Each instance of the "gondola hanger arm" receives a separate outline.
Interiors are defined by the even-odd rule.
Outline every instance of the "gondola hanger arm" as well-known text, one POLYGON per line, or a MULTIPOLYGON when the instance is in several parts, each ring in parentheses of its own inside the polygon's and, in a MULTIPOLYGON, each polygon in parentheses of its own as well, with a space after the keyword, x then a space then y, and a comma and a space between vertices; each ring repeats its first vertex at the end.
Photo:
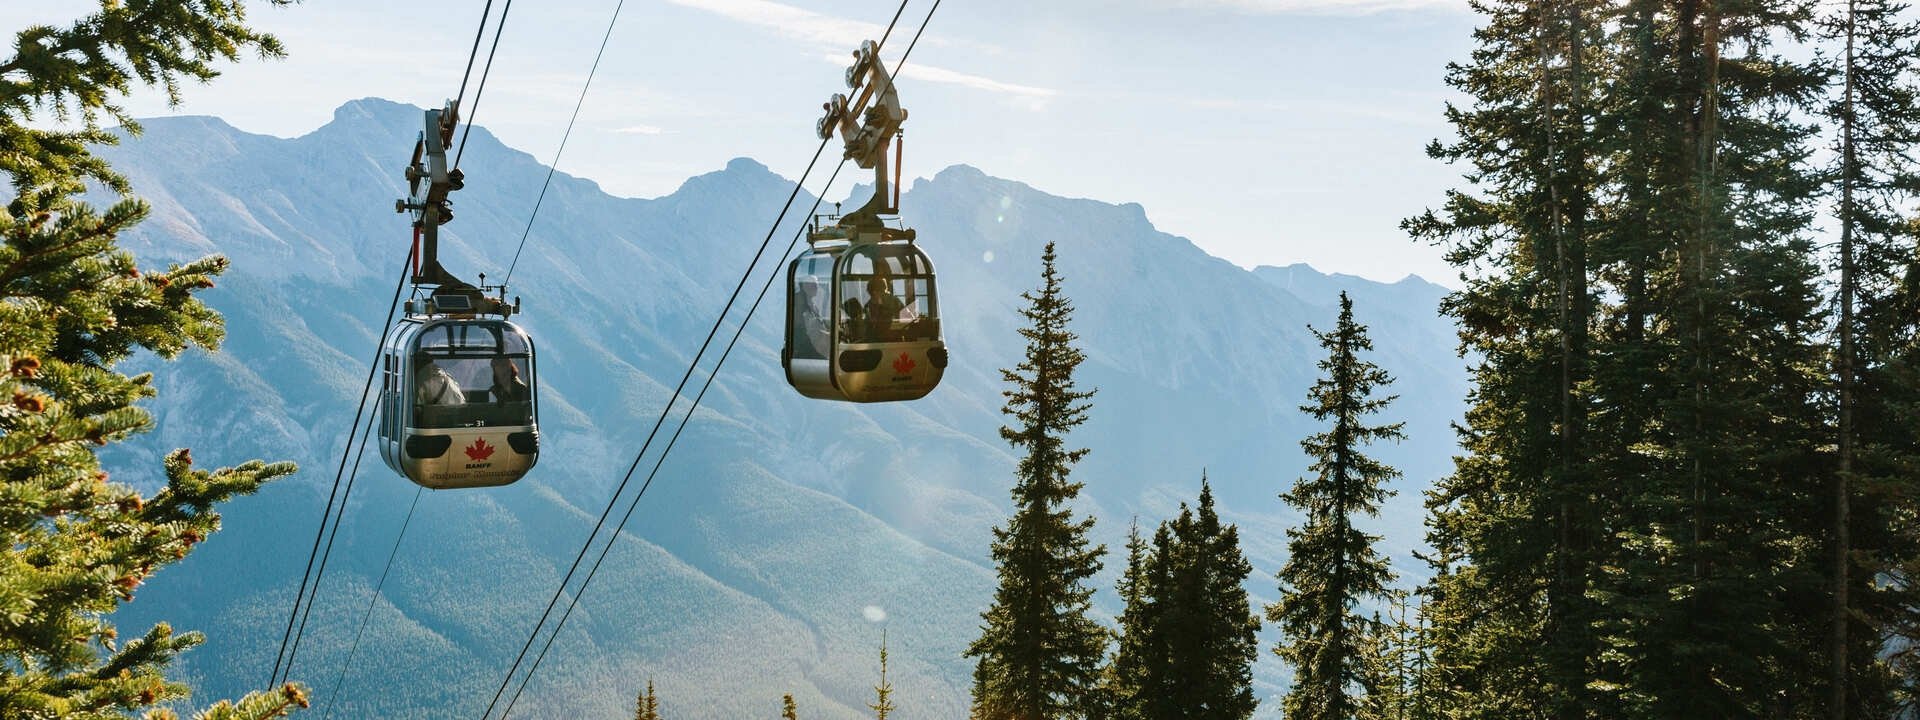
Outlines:
POLYGON ((410 196, 396 202, 396 211, 412 213, 414 229, 419 233, 420 251, 417 270, 413 278, 415 284, 449 285, 461 283, 440 265, 437 255, 439 226, 451 221, 453 216, 449 194, 462 188, 464 177, 458 169, 449 169, 446 153, 458 121, 457 101, 448 101, 443 108, 425 111, 424 126, 405 172, 410 196))
POLYGON ((854 61, 845 73, 848 87, 856 92, 853 98, 837 93, 823 106, 825 114, 816 125, 817 134, 825 141, 837 131, 844 142, 844 158, 855 161, 860 167, 875 170, 874 195, 864 206, 839 220, 842 227, 876 228, 881 226, 879 215, 897 213, 889 173, 889 151, 909 113, 901 106, 893 78, 878 54, 878 44, 868 39, 853 53, 854 61))
POLYGON ((396 202, 396 212, 411 213, 417 256, 412 282, 417 286, 433 286, 431 297, 425 301, 409 301, 409 313, 443 314, 449 311, 507 316, 517 311, 517 304, 509 305, 504 302, 504 287, 488 288, 476 287, 458 278, 445 269, 438 257, 439 227, 454 219, 449 194, 464 188, 464 175, 460 169, 450 167, 447 152, 459 123, 458 101, 448 101, 444 108, 425 110, 423 126, 405 173, 410 196, 396 202), (488 290, 497 290, 502 297, 487 297, 488 290))

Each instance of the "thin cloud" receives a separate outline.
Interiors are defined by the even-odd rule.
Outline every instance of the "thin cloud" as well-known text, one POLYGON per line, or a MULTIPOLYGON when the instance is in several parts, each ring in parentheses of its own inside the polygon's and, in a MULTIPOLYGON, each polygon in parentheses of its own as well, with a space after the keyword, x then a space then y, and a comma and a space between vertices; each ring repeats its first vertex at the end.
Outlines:
MULTIPOLYGON (((844 49, 852 48, 862 41, 879 38, 886 30, 882 25, 830 16, 769 0, 667 0, 675 4, 714 13, 731 20, 767 29, 785 37, 841 51, 825 56, 832 63, 843 65, 848 61, 844 49)), ((1056 90, 1004 82, 981 76, 919 64, 910 64, 902 72, 903 76, 930 82, 955 85, 1027 99, 1032 104, 1059 94, 1056 90)))
POLYGON ((1007 83, 976 75, 968 74, 927 65, 910 64, 901 71, 901 76, 930 82, 957 85, 990 92, 1033 98, 1048 98, 1058 95, 1058 91, 1053 89, 1007 83))
POLYGON ((711 12, 736 21, 772 30, 781 35, 806 42, 835 47, 852 47, 863 40, 879 38, 886 28, 882 25, 830 16, 768 0, 667 0, 674 4, 711 12))
MULTIPOLYGON (((879 41, 886 33, 886 25, 832 16, 769 0, 666 0, 673 4, 713 13, 734 21, 771 31, 778 35, 842 53, 841 59, 862 41, 869 40, 879 41)), ((940 36, 936 33, 921 39, 922 43, 932 46, 965 48, 971 51, 994 55, 1005 54, 1005 48, 982 42, 940 36)), ((894 39, 900 39, 912 28, 911 19, 902 17, 907 23, 895 28, 894 39)))
MULTIPOLYGON (((985 77, 928 65, 915 63, 908 65, 899 72, 901 77, 934 83, 954 85, 1023 99, 1033 108, 1038 109, 1049 99, 1059 95, 1059 91, 1054 89, 1004 82, 985 77)), ((823 60, 838 65, 845 65, 845 59, 837 55, 822 55, 823 60)))
POLYGON ((635 125, 613 129, 610 131, 617 134, 638 135, 662 135, 668 131, 658 127, 649 125, 635 125))

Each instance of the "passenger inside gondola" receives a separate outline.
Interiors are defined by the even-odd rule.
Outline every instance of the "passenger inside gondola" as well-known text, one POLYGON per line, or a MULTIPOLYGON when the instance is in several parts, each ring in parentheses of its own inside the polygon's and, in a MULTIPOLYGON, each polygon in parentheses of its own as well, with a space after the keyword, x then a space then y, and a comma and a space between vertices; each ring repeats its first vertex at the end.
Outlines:
POLYGON ((867 298, 865 312, 867 323, 866 342, 884 342, 894 339, 894 324, 898 320, 904 305, 892 291, 888 277, 881 273, 869 279, 867 283, 867 298))
POLYGON ((817 281, 810 278, 796 280, 796 298, 794 298, 793 357, 797 359, 826 359, 830 339, 826 319, 830 302, 824 287, 817 281))
POLYGON ((491 360, 493 384, 489 391, 490 399, 493 403, 522 402, 529 400, 529 388, 523 379, 516 363, 511 359, 504 357, 496 357, 491 360))
POLYGON ((840 304, 843 318, 840 327, 841 342, 866 342, 868 335, 866 317, 865 303, 858 297, 849 297, 840 304))
POLYGON ((466 403, 466 397, 458 382, 446 370, 442 368, 426 353, 416 356, 416 402, 421 405, 457 405, 466 403))

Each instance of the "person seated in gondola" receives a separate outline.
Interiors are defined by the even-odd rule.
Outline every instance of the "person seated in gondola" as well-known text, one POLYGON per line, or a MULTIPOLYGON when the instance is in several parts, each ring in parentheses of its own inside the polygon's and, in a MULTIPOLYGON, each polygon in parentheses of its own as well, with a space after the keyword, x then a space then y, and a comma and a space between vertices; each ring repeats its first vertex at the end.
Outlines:
POLYGON ((867 286, 868 298, 865 311, 867 321, 868 337, 869 342, 881 342, 889 340, 895 322, 898 318, 905 304, 892 292, 891 285, 886 275, 876 275, 868 280, 867 286))
POLYGON ((844 319, 840 330, 841 342, 866 342, 868 338, 865 307, 857 298, 847 298, 841 305, 841 314, 844 319))
POLYGON ((521 402, 529 400, 529 387, 521 377, 519 369, 512 359, 504 357, 495 357, 491 361, 493 384, 488 394, 494 403, 521 402))
POLYGON ((797 286, 798 292, 795 309, 793 358, 818 359, 825 358, 830 344, 830 336, 825 316, 828 300, 824 298, 819 285, 813 282, 803 282, 797 286))
POLYGON ((429 357, 423 354, 416 357, 415 369, 416 402, 421 405, 454 405, 465 404, 466 400, 464 393, 456 380, 445 370, 441 368, 429 357))

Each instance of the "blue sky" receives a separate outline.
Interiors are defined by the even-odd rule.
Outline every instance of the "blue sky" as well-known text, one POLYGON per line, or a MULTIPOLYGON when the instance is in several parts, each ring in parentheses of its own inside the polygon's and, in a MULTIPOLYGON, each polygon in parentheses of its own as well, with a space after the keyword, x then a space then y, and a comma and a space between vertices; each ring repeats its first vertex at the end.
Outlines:
MULTIPOLYGON (((1424 157, 1423 145, 1449 132, 1440 114, 1451 93, 1442 82, 1445 62, 1465 58, 1475 18, 1460 0, 944 0, 900 80, 906 123, 906 175, 923 177, 960 162, 1061 195, 1143 204, 1156 225, 1242 266, 1307 262, 1320 269, 1391 281, 1410 273, 1453 284, 1437 249, 1406 240, 1397 221, 1439 201, 1459 172, 1424 157)), ((746 155, 797 178, 817 141, 812 134, 821 101, 841 89, 845 54, 863 37, 877 38, 897 4, 894 0, 628 0, 561 167, 618 195, 650 197, 670 192, 686 178, 746 155)), ((286 41, 288 60, 234 66, 214 85, 187 87, 183 105, 170 110, 158 94, 144 94, 129 105, 137 115, 214 114, 249 132, 295 137, 323 124, 341 102, 368 95, 432 106, 455 94, 483 0, 311 0, 291 7, 253 6, 254 23, 286 41)), ((486 92, 473 114, 507 142, 544 160, 551 158, 616 0, 520 0, 513 9, 486 92)), ((94 4, 75 0, 0 4, 0 30, 71 19, 94 4)), ((901 23, 909 35, 932 1, 911 0, 901 23)), ((882 52, 891 65, 905 48, 904 35, 882 52)), ((931 248, 963 247, 964 238, 928 239, 931 248)))

